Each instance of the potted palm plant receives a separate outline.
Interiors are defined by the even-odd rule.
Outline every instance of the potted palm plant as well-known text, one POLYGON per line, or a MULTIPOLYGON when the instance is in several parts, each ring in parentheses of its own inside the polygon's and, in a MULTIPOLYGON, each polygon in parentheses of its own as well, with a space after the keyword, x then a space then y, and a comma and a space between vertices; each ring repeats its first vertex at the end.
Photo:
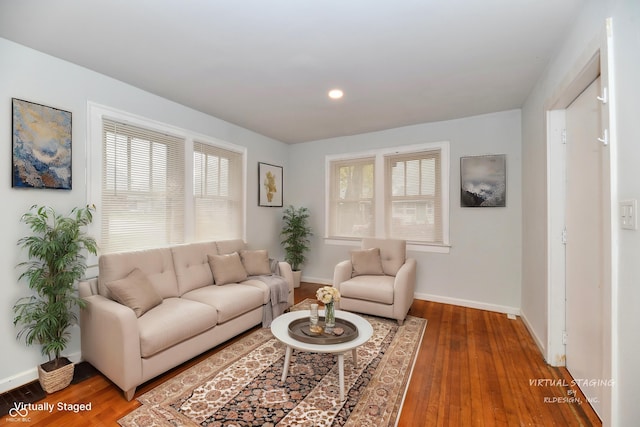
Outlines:
POLYGON ((281 233, 283 237, 281 243, 284 247, 285 253, 285 260, 291 265, 294 276, 294 286, 299 288, 301 277, 301 272, 300 267, 306 260, 305 254, 309 249, 310 242, 309 237, 313 235, 310 227, 308 223, 309 217, 309 213, 308 209, 304 207, 296 208, 290 205, 283 211, 283 227, 281 233))
POLYGON ((68 329, 77 321, 76 306, 83 308, 86 304, 76 293, 74 285, 76 281, 83 277, 86 270, 86 260, 85 251, 96 255, 97 249, 95 239, 87 235, 84 228, 92 222, 94 207, 74 208, 68 216, 58 215, 52 207, 34 205, 21 217, 21 221, 27 224, 32 233, 20 239, 17 245, 27 250, 29 260, 18 264, 18 268, 23 269, 18 280, 25 279, 33 295, 21 298, 14 305, 14 325, 21 325, 22 329, 18 333, 18 339, 24 338, 26 345, 37 344, 41 346, 42 354, 48 356, 50 361, 38 366, 39 380, 42 387, 49 394, 67 387, 73 378, 74 365, 66 358, 61 356, 68 343, 70 335, 68 329))

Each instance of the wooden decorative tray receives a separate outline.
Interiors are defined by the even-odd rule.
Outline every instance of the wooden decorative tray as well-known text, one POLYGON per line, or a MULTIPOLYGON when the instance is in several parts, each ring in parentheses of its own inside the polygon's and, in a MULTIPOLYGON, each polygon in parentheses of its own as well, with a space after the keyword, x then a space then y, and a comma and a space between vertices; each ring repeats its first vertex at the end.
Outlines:
MULTIPOLYGON (((289 325, 288 329, 289 335, 299 341, 312 344, 334 344, 346 342, 353 340, 358 336, 358 331, 356 326, 352 323, 344 319, 336 318, 335 323, 336 328, 342 328, 345 332, 341 335, 335 335, 332 333, 327 333, 323 332, 319 334, 314 334, 309 330, 310 322, 310 318, 302 318, 292 321, 289 325)), ((324 317, 320 317, 318 323, 320 326, 324 325, 324 317)))

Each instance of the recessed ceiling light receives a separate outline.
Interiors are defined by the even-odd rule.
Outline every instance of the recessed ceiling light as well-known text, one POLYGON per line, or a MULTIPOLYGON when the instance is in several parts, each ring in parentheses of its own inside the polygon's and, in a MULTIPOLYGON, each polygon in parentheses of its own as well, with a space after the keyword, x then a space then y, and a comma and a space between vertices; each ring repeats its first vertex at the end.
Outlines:
POLYGON ((328 92, 328 96, 332 99, 339 99, 343 97, 343 91, 339 89, 333 89, 328 92))

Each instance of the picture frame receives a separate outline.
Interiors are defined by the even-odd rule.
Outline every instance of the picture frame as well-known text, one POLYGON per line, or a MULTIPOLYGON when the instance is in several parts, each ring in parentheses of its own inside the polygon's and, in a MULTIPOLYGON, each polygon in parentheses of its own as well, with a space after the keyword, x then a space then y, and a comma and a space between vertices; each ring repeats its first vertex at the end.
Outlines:
POLYGON ((259 196, 258 205, 266 207, 283 207, 283 167, 266 163, 258 162, 258 192, 259 196))
POLYGON ((506 207, 506 155, 501 154, 499 155, 488 155, 461 157, 460 169, 461 181, 461 207, 506 207))
POLYGON ((67 111, 15 98, 12 98, 12 188, 34 188, 72 190, 72 113, 67 111))

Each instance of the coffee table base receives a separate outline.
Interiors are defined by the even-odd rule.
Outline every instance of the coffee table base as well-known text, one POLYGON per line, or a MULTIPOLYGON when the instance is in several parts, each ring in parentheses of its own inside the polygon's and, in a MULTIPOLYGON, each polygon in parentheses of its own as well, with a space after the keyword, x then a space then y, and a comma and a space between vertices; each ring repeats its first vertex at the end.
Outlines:
MULTIPOLYGON (((344 353, 338 353, 337 356, 338 360, 339 382, 339 397, 341 402, 345 400, 344 391, 344 353)), ((293 348, 291 346, 287 345, 285 353, 285 357, 282 376, 281 383, 285 382, 288 375, 288 371, 292 352, 293 348)), ((354 369, 357 369, 357 349, 353 348, 352 351, 352 357, 354 369)))

